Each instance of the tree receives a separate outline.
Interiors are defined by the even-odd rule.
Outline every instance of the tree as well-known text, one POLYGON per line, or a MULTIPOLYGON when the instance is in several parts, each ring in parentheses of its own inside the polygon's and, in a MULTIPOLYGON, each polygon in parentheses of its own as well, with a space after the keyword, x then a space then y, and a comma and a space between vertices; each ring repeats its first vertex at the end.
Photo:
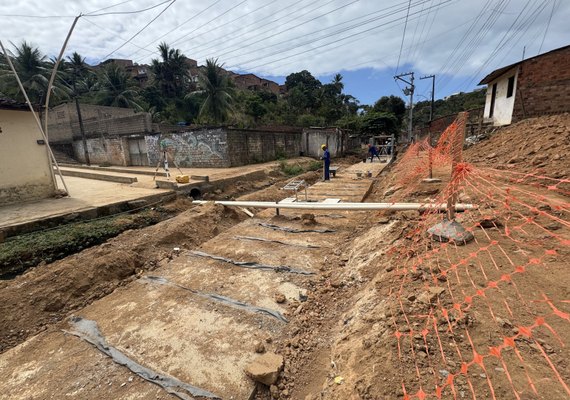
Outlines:
POLYGON ((316 110, 318 107, 318 103, 319 91, 322 85, 320 81, 313 77, 313 76, 308 70, 304 70, 297 73, 293 73, 286 77, 285 85, 288 92, 288 96, 294 96, 295 98, 291 104, 294 107, 300 110, 302 110, 299 106, 304 105, 303 111, 310 112, 316 110))
POLYGON ((362 117, 361 132, 368 134, 392 134, 397 135, 399 130, 398 121, 393 113, 377 112, 371 111, 373 112, 369 112, 362 117))
POLYGON ((138 96, 137 86, 128 72, 118 65, 114 63, 110 63, 103 68, 99 76, 99 90, 97 103, 101 105, 128 108, 141 109, 137 102, 138 96))
POLYGON ((406 105, 404 101, 399 97, 391 95, 392 96, 384 96, 375 102, 373 109, 374 112, 385 113, 389 113, 393 114, 396 118, 399 125, 401 125, 403 118, 406 113, 406 105))
POLYGON ((166 98, 181 97, 186 87, 189 76, 189 69, 187 63, 187 58, 181 53, 179 49, 173 49, 163 42, 158 47, 161 59, 152 59, 151 69, 155 76, 155 82, 161 93, 166 98))
POLYGON ((233 97, 233 88, 230 86, 227 74, 222 70, 222 66, 218 64, 217 59, 207 59, 204 71, 202 71, 199 77, 198 84, 201 89, 195 92, 190 93, 190 96, 203 94, 204 98, 199 115, 202 120, 215 123, 223 123, 228 121, 230 113, 234 110, 232 109, 233 97))
MULTIPOLYGON (((9 54, 15 69, 32 104, 38 105, 43 103, 46 98, 51 71, 49 63, 39 49, 24 40, 19 46, 15 46, 14 52, 9 54)), ((25 98, 18 85, 14 75, 6 61, 2 60, 0 67, 0 90, 6 95, 23 102, 25 98)), ((65 97, 66 95, 64 88, 56 83, 53 88, 53 92, 56 96, 65 97)))
POLYGON ((72 97, 74 98, 79 125, 82 138, 85 160, 88 166, 90 164, 90 160, 87 146, 86 137, 79 101, 79 97, 82 92, 80 82, 90 73, 90 69, 86 63, 84 58, 78 53, 74 52, 64 64, 64 69, 67 79, 71 86, 72 90, 72 97))
POLYGON ((267 108, 264 105, 262 99, 258 95, 254 95, 247 99, 245 105, 245 113, 253 118, 255 123, 268 112, 267 108))

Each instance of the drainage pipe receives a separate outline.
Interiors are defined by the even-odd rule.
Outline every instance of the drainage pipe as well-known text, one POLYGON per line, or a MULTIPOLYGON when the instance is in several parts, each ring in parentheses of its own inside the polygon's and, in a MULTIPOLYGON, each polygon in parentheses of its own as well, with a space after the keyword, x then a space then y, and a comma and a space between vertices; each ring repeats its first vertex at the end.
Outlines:
MULTIPOLYGON (((307 202, 282 203, 255 201, 206 201, 194 200, 193 204, 217 204, 225 206, 260 208, 291 209, 326 210, 343 210, 348 211, 353 210, 357 211, 376 210, 392 210, 396 211, 415 210, 421 211, 430 210, 442 211, 447 209, 447 203, 352 203, 348 202, 344 203, 329 203, 307 202)), ((471 210, 477 208, 477 205, 457 203, 454 208, 459 211, 471 210)))

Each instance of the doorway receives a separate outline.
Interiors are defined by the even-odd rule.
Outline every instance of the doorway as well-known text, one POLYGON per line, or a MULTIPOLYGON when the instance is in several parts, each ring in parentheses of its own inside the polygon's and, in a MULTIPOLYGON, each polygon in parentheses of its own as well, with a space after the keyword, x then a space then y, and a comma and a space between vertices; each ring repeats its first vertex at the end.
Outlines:
POLYGON ((146 143, 144 138, 139 138, 135 139, 128 139, 129 154, 131 166, 149 166, 148 153, 146 143))

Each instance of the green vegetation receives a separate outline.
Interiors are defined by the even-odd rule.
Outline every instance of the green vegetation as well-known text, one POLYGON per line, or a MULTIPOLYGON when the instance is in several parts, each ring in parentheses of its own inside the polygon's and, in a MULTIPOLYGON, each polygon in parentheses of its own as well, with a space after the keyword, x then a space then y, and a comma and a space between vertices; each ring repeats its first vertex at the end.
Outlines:
POLYGON ((146 210, 136 214, 119 215, 103 219, 69 224, 50 230, 34 232, 8 239, 5 243, 0 243, 0 276, 8 274, 19 273, 42 262, 49 263, 75 253, 89 247, 102 243, 128 229, 138 228, 154 224, 168 217, 168 213, 158 210, 146 210))
MULTIPOLYGON (((460 113, 458 112, 484 107, 485 103, 486 91, 481 89, 466 93, 462 92, 434 102, 434 119, 445 116, 460 113)), ((414 126, 426 126, 429 121, 430 107, 431 101, 422 101, 416 103, 414 107, 414 126)))
MULTIPOLYGON (((62 63, 55 84, 51 105, 55 105, 72 99, 82 103, 127 107, 150 113, 154 122, 208 124, 229 124, 244 128, 260 126, 283 125, 304 127, 315 126, 338 126, 361 135, 380 134, 397 134, 406 129, 408 110, 404 100, 396 96, 382 96, 372 105, 361 105, 357 99, 344 92, 343 76, 337 73, 329 83, 323 83, 306 70, 289 74, 285 80, 286 93, 278 95, 264 88, 253 90, 241 90, 236 88, 230 76, 215 59, 208 59, 205 66, 201 66, 197 77, 191 75, 189 61, 180 50, 169 47, 165 42, 158 46, 159 58, 153 59, 147 72, 151 75, 148 84, 143 88, 124 67, 110 61, 96 68, 87 67, 82 56, 75 52, 62 63)), ((45 102, 47 84, 53 65, 40 51, 26 41, 14 48, 12 59, 34 104, 45 102)), ((435 118, 483 106, 485 97, 484 90, 468 93, 461 93, 435 102, 435 118)), ((5 62, 0 61, 0 93, 19 100, 23 99, 12 74, 5 62)), ((425 126, 429 121, 430 101, 421 101, 414 105, 414 126, 425 126)))

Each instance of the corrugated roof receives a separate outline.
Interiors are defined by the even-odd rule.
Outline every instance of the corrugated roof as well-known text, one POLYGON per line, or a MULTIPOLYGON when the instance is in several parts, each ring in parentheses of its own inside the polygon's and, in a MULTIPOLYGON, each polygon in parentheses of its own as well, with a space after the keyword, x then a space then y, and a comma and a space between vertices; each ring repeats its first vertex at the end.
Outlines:
POLYGON ((478 84, 479 85, 486 84, 494 80, 502 75, 509 70, 523 63, 552 53, 570 48, 570 45, 552 50, 546 53, 541 54, 533 57, 522 60, 518 62, 498 69, 492 72, 482 79, 478 84))

